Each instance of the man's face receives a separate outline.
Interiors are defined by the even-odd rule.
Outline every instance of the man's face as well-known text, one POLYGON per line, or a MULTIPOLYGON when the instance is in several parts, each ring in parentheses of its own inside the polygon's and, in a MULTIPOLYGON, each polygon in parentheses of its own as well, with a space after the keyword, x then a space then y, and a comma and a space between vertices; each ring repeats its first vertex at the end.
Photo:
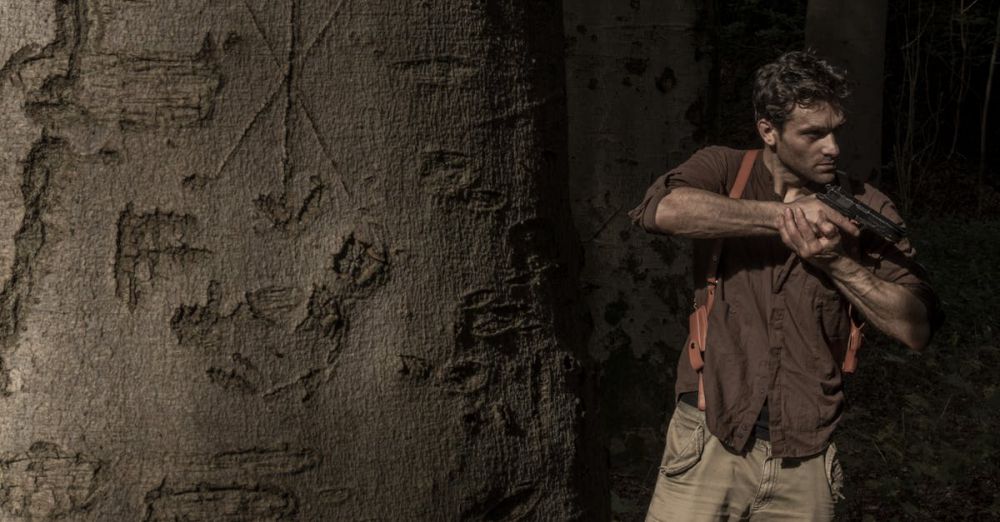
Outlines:
POLYGON ((766 144, 772 147, 784 167, 803 180, 823 184, 832 182, 836 176, 836 161, 840 153, 836 134, 846 120, 842 112, 832 107, 827 103, 819 103, 811 107, 796 106, 780 131, 772 126, 767 132, 762 129, 762 136, 766 144))

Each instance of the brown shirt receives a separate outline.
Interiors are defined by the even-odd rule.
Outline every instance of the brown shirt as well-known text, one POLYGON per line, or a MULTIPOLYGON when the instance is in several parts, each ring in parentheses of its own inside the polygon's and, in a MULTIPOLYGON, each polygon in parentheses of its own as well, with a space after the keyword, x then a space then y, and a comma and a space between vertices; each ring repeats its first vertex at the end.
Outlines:
MULTIPOLYGON (((841 415, 844 403, 841 368, 850 330, 847 302, 824 273, 799 259, 776 236, 770 237, 742 237, 725 239, 719 269, 721 282, 709 320, 704 376, 708 429, 731 448, 742 449, 748 441, 761 408, 768 401, 770 439, 775 457, 796 457, 812 455, 824 450, 841 415)), ((744 151, 712 146, 696 152, 688 161, 658 178, 648 190, 642 203, 628 215, 648 232, 659 232, 654 223, 656 208, 661 199, 676 187, 691 187, 726 195, 733 183, 744 151)), ((930 317, 938 318, 938 301, 928 284, 924 271, 914 260, 915 251, 907 239, 892 245, 865 231, 857 242, 860 263, 884 280, 904 285, 927 305, 930 317)), ((758 156, 742 199, 780 202, 783 198, 774 192, 772 175, 758 156)), ((712 240, 694 240, 693 268, 696 300, 703 303, 712 240)), ((855 197, 899 224, 903 222, 891 201, 871 185, 856 183, 855 197)), ((697 378, 683 350, 678 365, 676 394, 698 390, 697 378)))

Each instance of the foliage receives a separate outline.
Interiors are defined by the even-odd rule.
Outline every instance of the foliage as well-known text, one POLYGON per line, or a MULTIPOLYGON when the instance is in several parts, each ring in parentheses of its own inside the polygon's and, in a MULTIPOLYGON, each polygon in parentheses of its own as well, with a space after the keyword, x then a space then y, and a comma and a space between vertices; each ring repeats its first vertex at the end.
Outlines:
POLYGON ((933 220, 927 219, 911 224, 921 259, 930 271, 949 318, 927 351, 916 355, 884 337, 873 336, 863 351, 859 372, 847 384, 848 408, 836 437, 848 481, 845 492, 847 499, 839 507, 841 520, 983 520, 1000 518, 1000 449, 996 435, 1000 430, 1000 386, 995 373, 1000 361, 1000 320, 994 307, 1000 283, 1000 220, 974 221, 952 218, 933 220))
MULTIPOLYGON (((937 173, 931 168, 944 163, 969 164, 974 172, 981 159, 986 170, 995 170, 1000 160, 1000 149, 987 145, 985 151, 980 148, 982 114, 987 101, 986 88, 991 53, 995 39, 997 2, 973 0, 909 0, 889 3, 889 20, 886 42, 886 74, 883 114, 884 146, 883 159, 888 180, 892 186, 898 203, 905 213, 923 204, 921 186, 937 173)), ((974 208, 983 189, 976 187, 965 192, 952 194, 967 208, 974 208)), ((995 135, 997 118, 993 116, 985 130, 987 139, 995 135)), ((986 188, 997 183, 988 179, 986 188)))

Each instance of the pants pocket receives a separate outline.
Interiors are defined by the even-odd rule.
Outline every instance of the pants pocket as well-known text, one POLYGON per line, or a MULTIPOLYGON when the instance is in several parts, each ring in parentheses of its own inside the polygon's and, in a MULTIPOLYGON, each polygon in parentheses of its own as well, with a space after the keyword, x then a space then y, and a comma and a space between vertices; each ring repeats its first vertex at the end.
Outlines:
POLYGON ((701 458, 705 443, 705 431, 704 414, 686 403, 678 403, 670 422, 667 432, 666 446, 660 466, 660 472, 664 475, 670 477, 680 475, 694 466, 701 458))
POLYGON ((844 473, 837 455, 837 450, 835 444, 831 442, 828 446, 825 453, 824 458, 827 481, 831 492, 832 498, 835 503, 839 500, 845 498, 842 492, 844 481, 844 473))

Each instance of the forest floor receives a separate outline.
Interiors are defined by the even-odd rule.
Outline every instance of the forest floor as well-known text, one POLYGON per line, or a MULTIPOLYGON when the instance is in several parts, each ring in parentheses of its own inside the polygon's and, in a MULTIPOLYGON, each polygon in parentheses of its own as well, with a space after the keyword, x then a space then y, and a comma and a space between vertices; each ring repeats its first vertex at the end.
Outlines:
POLYGON ((849 404, 835 438, 846 477, 845 498, 838 506, 838 520, 880 521, 905 520, 999 520, 1000 512, 1000 370, 1000 218, 979 219, 952 217, 933 218, 931 213, 909 224, 919 259, 930 272, 933 286, 942 300, 948 318, 928 349, 917 354, 886 338, 871 334, 861 355, 858 372, 846 383, 849 404))

